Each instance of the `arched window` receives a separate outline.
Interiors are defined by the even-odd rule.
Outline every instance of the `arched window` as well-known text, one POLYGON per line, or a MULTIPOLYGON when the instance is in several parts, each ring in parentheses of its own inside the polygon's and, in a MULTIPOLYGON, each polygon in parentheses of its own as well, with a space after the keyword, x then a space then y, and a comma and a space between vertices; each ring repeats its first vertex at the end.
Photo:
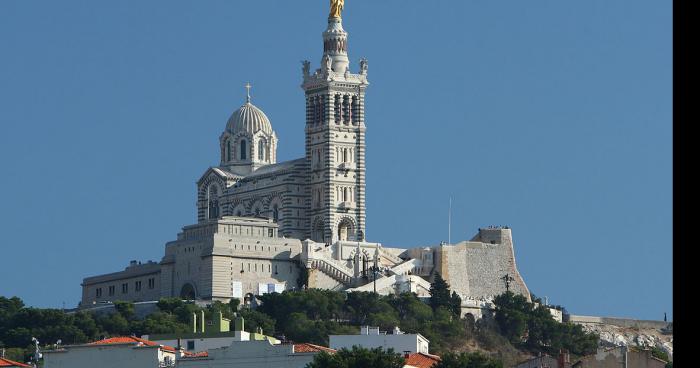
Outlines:
POLYGON ((348 150, 349 149, 345 148, 343 150, 343 162, 346 163, 348 162, 348 150))
POLYGON ((353 224, 350 220, 346 219, 345 219, 339 223, 338 228, 338 240, 344 241, 353 240, 353 224))
POLYGON ((274 205, 273 206, 273 219, 276 223, 279 219, 279 208, 277 204, 276 204, 274 205))
POLYGON ((240 159, 242 160, 246 160, 247 158, 247 144, 246 140, 241 140, 240 147, 240 159))
POLYGON ((319 217, 314 223, 312 231, 312 240, 318 242, 323 242, 325 241, 324 232, 324 225, 323 221, 319 217))
POLYGON ((348 201, 348 190, 349 189, 345 188, 343 190, 343 201, 346 202, 348 201))
POLYGON ((230 140, 226 140, 225 146, 226 154, 226 160, 227 162, 231 161, 231 144, 230 140))
POLYGON ((261 140, 259 143, 258 148, 258 158, 260 161, 264 161, 265 159, 265 141, 261 140))
POLYGON ((208 219, 215 219, 219 217, 218 194, 218 189, 215 185, 209 186, 208 197, 208 219))

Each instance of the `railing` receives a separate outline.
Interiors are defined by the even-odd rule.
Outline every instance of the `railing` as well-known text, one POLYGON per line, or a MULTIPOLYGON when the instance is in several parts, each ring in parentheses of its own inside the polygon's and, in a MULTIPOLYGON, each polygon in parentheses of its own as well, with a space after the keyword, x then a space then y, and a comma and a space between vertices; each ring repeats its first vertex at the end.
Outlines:
POLYGON ((395 255, 380 248, 380 256, 382 256, 387 259, 396 264, 400 264, 404 262, 405 261, 401 258, 395 255))
POLYGON ((338 207, 342 209, 351 209, 355 207, 354 203, 349 201, 343 201, 338 204, 338 207))
POLYGON ((415 273, 411 272, 417 268, 417 267, 421 266, 422 262, 418 259, 411 259, 404 262, 390 269, 389 272, 395 275, 404 275, 410 273, 408 272, 415 273))
POLYGON ((327 259, 311 259, 309 260, 311 268, 317 269, 322 272, 326 274, 336 280, 344 284, 350 284, 355 276, 347 270, 347 268, 334 262, 334 261, 327 259))

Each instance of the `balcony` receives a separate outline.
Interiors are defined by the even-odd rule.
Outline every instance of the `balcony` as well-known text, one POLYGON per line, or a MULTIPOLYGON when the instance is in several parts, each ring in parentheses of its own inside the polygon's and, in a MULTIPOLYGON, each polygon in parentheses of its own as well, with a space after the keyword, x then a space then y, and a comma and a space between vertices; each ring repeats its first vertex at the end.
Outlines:
POLYGON ((343 201, 338 204, 338 208, 341 209, 351 209, 355 208, 355 203, 353 202, 343 201))

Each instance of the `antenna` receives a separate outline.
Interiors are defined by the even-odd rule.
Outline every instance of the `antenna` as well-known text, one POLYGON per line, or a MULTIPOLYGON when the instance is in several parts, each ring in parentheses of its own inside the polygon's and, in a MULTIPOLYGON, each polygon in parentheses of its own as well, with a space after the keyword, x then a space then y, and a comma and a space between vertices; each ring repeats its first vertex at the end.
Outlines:
POLYGON ((451 215, 452 199, 450 195, 449 200, 448 219, 448 244, 451 244, 451 215))

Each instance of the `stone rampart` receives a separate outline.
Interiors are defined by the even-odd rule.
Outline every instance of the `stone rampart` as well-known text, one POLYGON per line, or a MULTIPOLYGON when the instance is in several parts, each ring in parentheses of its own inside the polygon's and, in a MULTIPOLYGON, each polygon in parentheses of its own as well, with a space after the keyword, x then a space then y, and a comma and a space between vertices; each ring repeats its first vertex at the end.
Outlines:
POLYGON ((591 316, 573 315, 569 315, 567 321, 578 324, 604 324, 629 328, 643 328, 664 329, 668 327, 671 322, 651 320, 640 320, 627 318, 607 317, 591 316))

